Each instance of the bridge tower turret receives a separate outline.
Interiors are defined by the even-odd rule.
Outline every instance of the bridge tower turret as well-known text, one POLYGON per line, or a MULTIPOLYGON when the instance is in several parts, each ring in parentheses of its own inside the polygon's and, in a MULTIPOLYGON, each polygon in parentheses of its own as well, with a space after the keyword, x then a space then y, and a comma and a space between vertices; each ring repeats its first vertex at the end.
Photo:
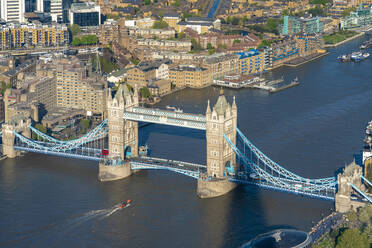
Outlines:
POLYGON ((336 211, 343 213, 347 212, 353 209, 355 209, 365 204, 364 202, 354 201, 351 198, 352 193, 354 193, 354 190, 351 185, 352 184, 361 191, 365 192, 365 187, 362 183, 361 177, 362 175, 362 168, 354 162, 351 163, 344 168, 343 172, 337 175, 337 180, 338 188, 335 199, 335 205, 336 211))
POLYGON ((109 90, 108 97, 107 107, 108 125, 109 130, 108 134, 109 138, 109 156, 113 158, 114 157, 119 157, 124 160, 128 156, 138 156, 138 123, 131 121, 127 121, 123 119, 123 115, 125 110, 129 110, 134 107, 138 106, 138 92, 136 86, 133 93, 130 91, 126 85, 121 84, 118 89, 114 97, 111 96, 111 90, 109 90))
POLYGON ((121 179, 131 175, 130 163, 124 159, 138 156, 138 123, 133 121, 124 120, 123 115, 126 110, 130 111, 133 107, 137 107, 139 103, 137 86, 134 88, 134 92, 132 93, 125 84, 120 84, 114 98, 110 88, 108 92, 107 103, 108 133, 109 156, 100 162, 98 178, 102 181, 109 181, 121 179))
POLYGON ((211 110, 209 100, 206 112, 206 139, 207 147, 206 151, 207 165, 207 170, 206 174, 202 174, 198 181, 197 193, 200 198, 207 198, 216 197, 227 193, 237 186, 236 185, 228 181, 228 173, 234 173, 236 166, 236 155, 226 140, 224 136, 225 135, 230 139, 233 144, 236 144, 237 109, 235 97, 231 106, 227 101, 221 89, 220 95, 216 103, 211 110))
POLYGON ((29 139, 31 139, 31 132, 29 127, 31 124, 31 119, 20 116, 19 117, 10 119, 10 120, 2 125, 2 143, 3 141, 2 150, 3 154, 8 156, 10 158, 14 158, 19 155, 19 151, 16 151, 14 148, 15 136, 14 131, 20 133, 24 136, 29 139))
POLYGON ((210 109, 209 102, 208 103, 206 114, 206 127, 207 159, 207 173, 209 177, 222 178, 227 178, 227 167, 231 169, 236 167, 236 155, 224 137, 224 134, 230 139, 233 144, 236 144, 237 109, 234 96, 233 105, 229 105, 222 91, 215 105, 212 110, 210 109))

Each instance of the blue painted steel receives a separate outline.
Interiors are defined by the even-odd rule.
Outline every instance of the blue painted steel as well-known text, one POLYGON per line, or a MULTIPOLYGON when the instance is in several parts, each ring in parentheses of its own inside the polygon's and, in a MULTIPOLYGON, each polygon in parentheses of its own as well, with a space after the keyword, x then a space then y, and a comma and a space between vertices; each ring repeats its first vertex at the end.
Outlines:
POLYGON ((149 163, 145 163, 133 161, 130 162, 131 166, 131 169, 136 170, 151 169, 162 170, 166 170, 182 174, 193 178, 198 179, 199 177, 199 171, 193 171, 182 169, 164 166, 160 165, 156 165, 149 163))
POLYGON ((276 164, 273 167, 273 162, 261 154, 257 154, 257 150, 251 150, 257 157, 265 158, 258 162, 258 164, 254 162, 239 150, 230 140, 225 134, 224 136, 227 142, 241 160, 245 166, 244 170, 237 173, 238 174, 229 180, 236 180, 239 182, 246 182, 249 184, 253 183, 264 187, 293 193, 311 196, 317 196, 326 199, 334 199, 336 180, 324 180, 320 179, 314 180, 300 177, 288 171, 276 164), (257 179, 252 178, 248 175, 253 172, 257 174, 257 179))
POLYGON ((25 151, 30 152, 44 154, 55 156, 65 157, 70 158, 81 159, 85 160, 100 161, 101 159, 102 158, 97 156, 97 157, 80 154, 68 153, 61 152, 45 151, 39 149, 23 147, 19 146, 14 146, 14 149, 17 150, 25 151))
POLYGON ((365 194, 353 184, 351 183, 348 184, 361 195, 371 203, 372 203, 372 200, 365 194))
POLYGON ((337 182, 335 177, 332 177, 320 179, 311 179, 301 177, 287 170, 279 165, 264 154, 249 141, 237 127, 236 129, 239 136, 243 141, 245 145, 247 145, 252 152, 266 165, 276 172, 284 177, 286 177, 289 179, 296 179, 296 181, 308 182, 310 180, 310 182, 319 183, 332 183, 336 185, 337 182))
POLYGON ((254 181, 241 180, 234 178, 229 178, 229 181, 240 184, 244 184, 253 185, 264 188, 270 190, 278 191, 282 192, 295 194, 307 196, 314 198, 317 198, 325 200, 330 200, 334 201, 335 198, 330 196, 326 196, 322 195, 314 194, 307 192, 295 192, 280 188, 268 185, 258 183, 252 182, 254 181))
POLYGON ((123 118, 128 120, 145 122, 161 124, 169 125, 202 130, 206 130, 206 121, 205 116, 201 115, 196 115, 184 113, 180 113, 172 111, 168 111, 157 109, 153 109, 136 107, 131 109, 131 111, 127 111, 123 113, 123 118))

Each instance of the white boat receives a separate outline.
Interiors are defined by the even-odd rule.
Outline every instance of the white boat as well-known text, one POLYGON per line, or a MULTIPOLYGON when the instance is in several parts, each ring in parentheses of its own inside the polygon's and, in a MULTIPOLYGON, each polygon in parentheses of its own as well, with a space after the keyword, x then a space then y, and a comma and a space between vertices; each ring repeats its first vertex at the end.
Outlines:
POLYGON ((166 108, 167 109, 176 110, 176 108, 172 106, 167 105, 166 108))

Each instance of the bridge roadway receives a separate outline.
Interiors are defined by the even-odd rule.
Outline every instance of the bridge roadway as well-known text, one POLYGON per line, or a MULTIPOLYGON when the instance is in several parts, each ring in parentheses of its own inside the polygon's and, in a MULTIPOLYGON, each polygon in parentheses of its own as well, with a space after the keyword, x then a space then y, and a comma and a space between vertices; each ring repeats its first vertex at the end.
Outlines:
POLYGON ((157 109, 153 109, 137 107, 134 107, 125 112, 124 113, 123 118, 127 120, 147 122, 159 124, 164 124, 174 126, 183 127, 202 130, 206 130, 206 120, 205 116, 201 115, 182 113, 157 109))
MULTIPOLYGON (((168 170, 183 174, 194 178, 198 178, 200 173, 206 171, 206 166, 198 164, 180 161, 159 158, 149 157, 138 157, 129 159, 131 166, 132 170, 151 169, 157 169, 168 170)), ((18 144, 13 148, 16 150, 37 153, 57 156, 70 158, 81 159, 96 161, 101 161, 103 158, 101 149, 93 148, 81 147, 66 151, 55 151, 40 149, 36 147, 32 147, 24 146, 18 144)))

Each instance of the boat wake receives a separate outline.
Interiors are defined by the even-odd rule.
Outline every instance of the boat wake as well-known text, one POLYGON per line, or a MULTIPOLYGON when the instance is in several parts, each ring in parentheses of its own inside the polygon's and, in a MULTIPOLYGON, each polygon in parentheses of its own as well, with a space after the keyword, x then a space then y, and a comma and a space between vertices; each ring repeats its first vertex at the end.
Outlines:
POLYGON ((110 208, 97 210, 92 210, 87 212, 80 216, 70 218, 63 221, 59 222, 52 223, 27 232, 19 233, 15 237, 3 242, 0 242, 0 247, 7 246, 12 247, 16 244, 23 241, 28 240, 34 240, 36 241, 44 238, 48 239, 48 236, 56 236, 50 234, 58 234, 57 236, 61 236, 61 238, 67 236, 71 233, 76 232, 79 227, 85 224, 95 221, 101 221, 117 212, 130 206, 130 203, 125 206, 121 207, 117 205, 110 208))

